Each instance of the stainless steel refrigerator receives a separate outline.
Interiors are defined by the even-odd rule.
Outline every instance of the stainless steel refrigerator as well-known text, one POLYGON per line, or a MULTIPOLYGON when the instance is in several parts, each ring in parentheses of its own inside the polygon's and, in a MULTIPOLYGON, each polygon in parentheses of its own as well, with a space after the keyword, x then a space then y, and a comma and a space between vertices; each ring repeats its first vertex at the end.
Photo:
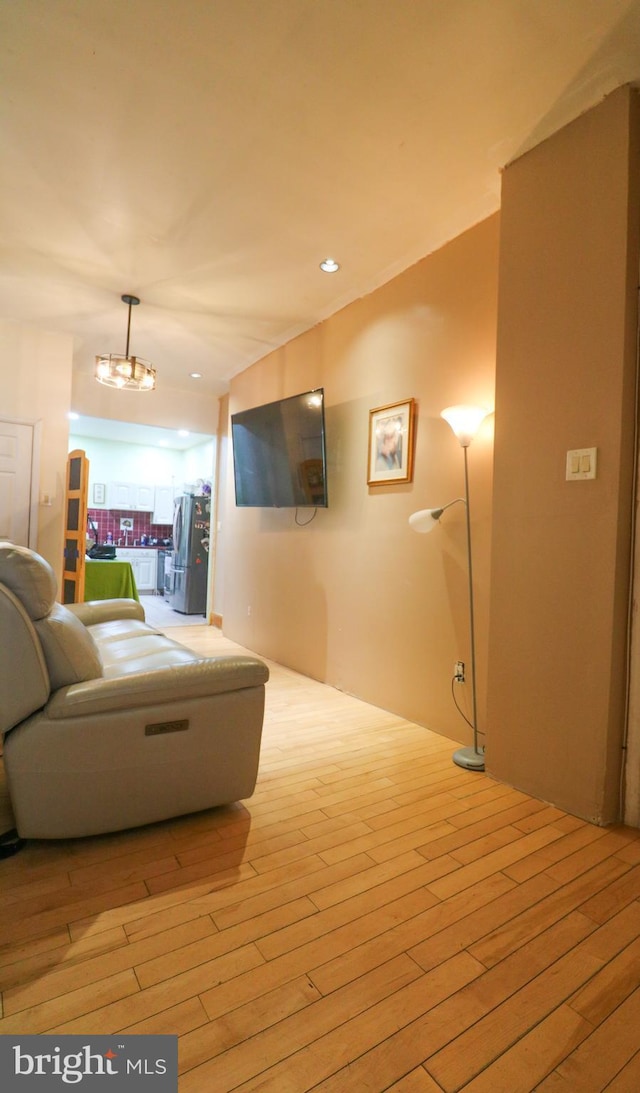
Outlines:
POLYGON ((171 564, 170 590, 168 597, 169 604, 174 610, 187 614, 205 614, 209 549, 211 499, 209 495, 185 495, 177 497, 174 504, 173 539, 173 552, 171 564))

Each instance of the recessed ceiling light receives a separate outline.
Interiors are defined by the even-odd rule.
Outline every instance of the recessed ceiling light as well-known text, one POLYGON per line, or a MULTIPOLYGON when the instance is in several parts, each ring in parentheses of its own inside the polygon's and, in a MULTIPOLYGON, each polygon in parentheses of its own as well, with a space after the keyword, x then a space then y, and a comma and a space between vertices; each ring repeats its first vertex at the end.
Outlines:
POLYGON ((340 268, 340 264, 330 257, 326 257, 320 264, 320 268, 325 272, 330 273, 336 273, 340 268))
POLYGON ((198 379, 202 378, 202 374, 199 372, 192 372, 189 374, 190 378, 197 379, 198 379))

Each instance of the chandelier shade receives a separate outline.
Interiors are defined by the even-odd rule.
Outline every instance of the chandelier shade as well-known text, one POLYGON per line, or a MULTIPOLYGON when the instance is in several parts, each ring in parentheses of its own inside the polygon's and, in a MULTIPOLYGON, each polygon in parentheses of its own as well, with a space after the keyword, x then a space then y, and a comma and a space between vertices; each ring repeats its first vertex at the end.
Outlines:
POLYGON ((116 354, 96 355, 96 379, 104 385, 118 389, 151 390, 155 387, 156 370, 148 362, 140 358, 124 356, 116 354))
POLYGON ((148 361, 130 354, 129 348, 131 317, 131 307, 140 303, 139 298, 129 295, 122 295, 121 300, 128 305, 128 317, 126 346, 124 355, 114 353, 95 355, 95 377, 97 381, 106 386, 117 389, 125 390, 149 391, 155 389, 156 379, 156 370, 148 361))

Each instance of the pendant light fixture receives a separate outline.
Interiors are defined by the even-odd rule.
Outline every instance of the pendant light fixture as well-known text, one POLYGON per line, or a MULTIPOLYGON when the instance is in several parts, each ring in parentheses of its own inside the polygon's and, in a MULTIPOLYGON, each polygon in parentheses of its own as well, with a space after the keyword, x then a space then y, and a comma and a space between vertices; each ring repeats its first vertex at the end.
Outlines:
POLYGON ((125 354, 107 354, 95 356, 96 364, 95 377, 97 381, 106 386, 118 389, 126 390, 149 391, 155 388, 156 372, 152 365, 147 361, 129 354, 129 347, 132 306, 139 305, 141 301, 136 296, 125 294, 121 298, 124 303, 128 305, 128 318, 125 354))

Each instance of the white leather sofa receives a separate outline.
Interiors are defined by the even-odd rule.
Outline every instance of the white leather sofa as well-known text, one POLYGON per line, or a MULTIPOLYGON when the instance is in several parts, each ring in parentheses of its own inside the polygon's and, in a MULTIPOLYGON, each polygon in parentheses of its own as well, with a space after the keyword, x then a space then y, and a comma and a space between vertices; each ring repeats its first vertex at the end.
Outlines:
POLYGON ((268 667, 260 660, 246 655, 203 658, 146 624, 142 606, 132 600, 109 600, 66 606, 56 603, 56 581, 50 565, 37 553, 7 542, 0 542, 0 730, 4 735, 4 767, 19 837, 45 839, 76 837, 125 829, 248 798, 253 792, 257 778, 268 667))

